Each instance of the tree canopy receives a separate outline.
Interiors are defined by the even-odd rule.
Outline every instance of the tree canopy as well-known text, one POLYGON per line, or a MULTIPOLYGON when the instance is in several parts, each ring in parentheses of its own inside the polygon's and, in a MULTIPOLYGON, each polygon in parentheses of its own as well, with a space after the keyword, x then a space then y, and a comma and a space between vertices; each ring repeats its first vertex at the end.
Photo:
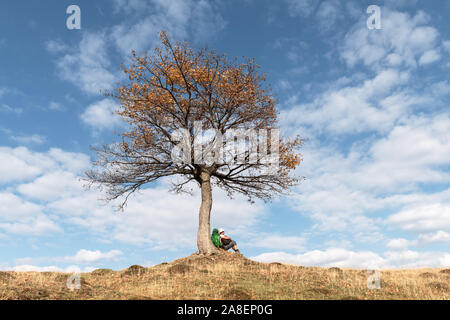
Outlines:
MULTIPOLYGON (((123 198, 122 207, 131 194, 146 184, 167 176, 179 176, 173 182, 175 191, 181 192, 190 181, 197 181, 202 191, 202 204, 211 197, 211 184, 224 189, 230 196, 236 192, 246 195, 252 201, 255 197, 266 200, 286 192, 299 181, 291 172, 300 164, 301 156, 297 151, 302 143, 302 138, 284 139, 280 138, 277 126, 277 115, 276 102, 270 91, 270 87, 265 85, 265 76, 259 72, 259 68, 252 59, 242 62, 237 59, 231 60, 211 49, 194 49, 186 42, 172 43, 168 35, 164 32, 160 33, 161 44, 150 55, 139 55, 132 50, 130 65, 121 67, 129 79, 105 94, 120 102, 120 108, 117 112, 128 124, 129 130, 121 134, 121 142, 95 148, 98 157, 92 170, 87 172, 87 179, 91 184, 106 188, 107 200, 123 198)), ((203 233, 209 228, 209 213, 212 206, 208 203, 204 209, 209 207, 203 233)))

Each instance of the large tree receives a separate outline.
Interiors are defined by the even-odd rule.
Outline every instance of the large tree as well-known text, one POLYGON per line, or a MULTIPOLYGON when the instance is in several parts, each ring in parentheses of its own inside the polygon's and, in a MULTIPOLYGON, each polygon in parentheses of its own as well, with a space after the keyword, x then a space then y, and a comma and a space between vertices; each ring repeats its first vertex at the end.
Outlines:
POLYGON ((210 239, 210 216, 212 205, 212 185, 224 189, 230 197, 236 192, 243 194, 252 202, 256 197, 268 201, 275 195, 284 193, 299 181, 292 173, 301 160, 301 155, 297 151, 303 141, 299 137, 288 139, 280 138, 277 129, 277 113, 276 104, 269 87, 265 85, 265 78, 253 60, 241 62, 238 58, 230 60, 224 55, 209 49, 194 49, 186 42, 172 42, 165 32, 160 35, 161 45, 148 55, 139 56, 133 50, 129 64, 122 67, 129 79, 105 94, 120 101, 120 108, 117 112, 128 124, 128 131, 121 134, 121 142, 94 148, 97 156, 92 169, 86 173, 89 184, 105 189, 107 200, 122 199, 122 209, 130 195, 147 184, 163 177, 176 176, 172 180, 176 192, 187 191, 186 186, 196 184, 200 187, 201 195, 197 244, 200 253, 211 253, 216 250, 210 239))

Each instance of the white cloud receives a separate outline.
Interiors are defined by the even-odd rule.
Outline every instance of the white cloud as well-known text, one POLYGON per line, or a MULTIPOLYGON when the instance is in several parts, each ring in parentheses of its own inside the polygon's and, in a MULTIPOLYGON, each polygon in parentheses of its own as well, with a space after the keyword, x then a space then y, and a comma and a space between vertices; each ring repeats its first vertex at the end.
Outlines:
POLYGON ((445 252, 423 252, 408 250, 401 250, 399 251, 390 251, 385 253, 384 255, 387 262, 388 266, 395 268, 421 268, 426 267, 430 268, 437 267, 450 267, 450 254, 445 252))
POLYGON ((1 213, 2 218, 10 220, 21 217, 40 214, 42 207, 37 204, 32 203, 24 201, 19 197, 11 193, 2 192, 0 195, 0 201, 2 210, 1 213))
POLYGON ((391 10, 387 8, 383 8, 382 12, 382 29, 374 31, 365 27, 366 17, 362 17, 359 23, 355 25, 351 31, 346 35, 342 48, 340 50, 341 57, 344 59, 348 66, 352 67, 359 63, 378 69, 381 67, 404 65, 411 67, 417 66, 418 59, 422 58, 422 63, 425 64, 438 60, 440 58, 436 51, 438 44, 439 32, 434 28, 426 25, 430 19, 423 11, 419 11, 413 16, 406 13, 391 10))
POLYGON ((65 109, 60 103, 53 101, 51 101, 48 108, 51 110, 56 111, 61 111, 65 109))
POLYGON ((11 139, 21 144, 42 144, 46 141, 46 137, 41 135, 35 134, 31 135, 27 135, 11 136, 11 139))
POLYGON ((450 125, 450 118, 445 114, 438 114, 432 117, 413 117, 403 125, 396 126, 387 137, 379 140, 372 145, 369 151, 372 161, 362 166, 360 171, 355 172, 354 177, 361 187, 368 186, 386 191, 396 191, 400 192, 413 189, 417 183, 441 183, 449 181, 450 175, 440 168, 450 162, 450 133, 448 129, 450 125))
POLYGON ((450 94, 450 85, 449 81, 445 80, 446 81, 440 81, 432 85, 431 90, 434 95, 439 97, 443 97, 450 94))
POLYGON ((395 8, 399 8, 409 6, 414 6, 417 2, 419 0, 385 0, 384 3, 387 6, 395 8))
POLYGON ((23 109, 19 107, 12 107, 9 105, 4 103, 0 105, 0 112, 11 113, 18 115, 22 114, 23 113, 23 109))
POLYGON ((195 41, 197 42, 213 37, 225 28, 227 24, 225 20, 219 12, 218 3, 220 4, 220 2, 209 1, 205 0, 201 0, 196 3, 192 4, 192 27, 191 25, 192 31, 191 32, 194 36, 195 41))
POLYGON ((396 239, 391 239, 386 245, 388 249, 395 250, 406 250, 410 245, 410 241, 406 239, 398 238, 396 239))
POLYGON ((384 259, 377 254, 369 251, 361 251, 357 252, 339 248, 330 248, 323 251, 319 250, 315 250, 300 254, 291 254, 283 252, 274 252, 266 253, 250 258, 254 260, 264 262, 281 262, 307 266, 337 267, 354 268, 361 268, 376 269, 384 267, 385 263, 384 259))
POLYGON ((0 147, 0 163, 8 163, 8 166, 0 166, 0 183, 6 183, 15 181, 22 180, 33 177, 37 175, 43 171, 37 163, 33 163, 29 152, 26 148, 20 147, 22 148, 12 149, 8 147, 0 147))
POLYGON ((420 57, 419 62, 420 65, 424 65, 432 63, 439 60, 441 57, 441 56, 437 50, 432 49, 427 51, 420 57))
POLYGON ((124 56, 129 54, 132 49, 139 53, 143 53, 152 48, 154 44, 159 43, 159 34, 162 30, 166 30, 174 39, 181 39, 185 38, 189 35, 196 41, 203 40, 214 35, 223 29, 226 24, 219 12, 215 1, 197 0, 177 0, 173 1, 153 0, 149 2, 141 1, 127 1, 119 0, 115 2, 118 6, 117 9, 123 11, 128 14, 133 14, 143 16, 125 23, 117 25, 112 28, 111 36, 116 46, 124 56))
POLYGON ((24 200, 13 194, 9 193, 0 192, 0 229, 7 233, 15 234, 38 235, 43 235, 49 233, 60 232, 61 228, 47 216, 43 212, 43 207, 37 204, 24 200))
POLYGON ((112 30, 111 36, 115 44, 123 55, 130 54, 131 50, 134 50, 140 54, 151 48, 152 45, 157 43, 159 33, 162 29, 158 21, 156 21, 151 17, 147 17, 133 25, 123 24, 114 26, 112 30))
POLYGON ((35 235, 39 235, 43 236, 51 233, 62 232, 62 229, 46 216, 44 215, 39 215, 35 217, 30 217, 24 221, 21 221, 18 219, 13 222, 0 222, 0 228, 7 233, 12 234, 32 236, 35 235))
POLYGON ((73 173, 65 171, 53 171, 55 172, 50 172, 43 175, 31 182, 26 184, 22 184, 17 187, 17 191, 29 198, 42 200, 45 201, 50 201, 62 197, 66 197, 80 192, 82 184, 73 173))
POLYGON ((5 88, 0 88, 0 97, 2 97, 7 91, 7 89, 5 88))
MULTIPOLYGON (((142 190, 131 198, 124 213, 115 212, 113 208, 114 203, 108 204, 98 200, 104 196, 95 190, 86 191, 79 180, 80 174, 90 166, 89 157, 83 154, 66 152, 58 149, 51 149, 44 153, 32 152, 22 147, 13 149, 3 148, 4 152, 0 152, 0 157, 8 155, 7 162, 22 170, 13 171, 14 175, 6 177, 9 182, 16 181, 20 184, 7 187, 10 192, 0 192, 0 229, 7 233, 24 234, 40 234, 61 231, 54 221, 60 224, 82 227, 87 232, 91 232, 97 237, 106 241, 118 241, 140 245, 149 245, 154 249, 172 249, 194 247, 197 228, 200 199, 197 185, 192 185, 195 195, 175 195, 168 192, 170 186, 168 180, 162 180, 158 186, 142 190), (180 242, 179 237, 174 237, 174 233, 183 234, 184 240, 180 242)), ((212 225, 226 228, 236 237, 247 235, 250 227, 255 224, 258 218, 266 213, 263 207, 260 203, 250 204, 243 196, 236 196, 231 202, 221 190, 214 190, 212 218, 212 225)))
POLYGON ((284 252, 271 252, 263 254, 250 258, 254 260, 264 262, 281 262, 307 266, 335 267, 350 268, 380 269, 401 268, 438 267, 446 267, 450 266, 450 254, 445 252, 420 252, 408 250, 402 250, 388 251, 381 255, 370 251, 354 251, 338 248, 330 248, 325 250, 315 250, 300 254, 292 254, 284 252))
POLYGON ((56 162, 57 165, 63 169, 69 171, 73 173, 79 173, 85 169, 90 163, 90 158, 88 155, 81 153, 69 152, 56 148, 51 148, 48 152, 47 157, 56 162))
POLYGON ((78 48, 76 48, 74 53, 67 53, 58 59, 57 63, 59 74, 61 78, 70 82, 89 94, 99 94, 101 90, 106 90, 111 88, 113 84, 117 79, 115 75, 108 70, 110 66, 110 59, 107 50, 108 43, 106 34, 102 33, 92 33, 84 32, 78 48))
POLYGON ((417 242, 422 245, 436 243, 443 243, 450 242, 450 233, 440 230, 438 231, 433 233, 429 233, 421 234, 419 236, 417 242))
POLYGON ((119 108, 119 105, 111 99, 103 99, 92 104, 88 106, 80 117, 83 122, 87 124, 95 130, 98 131, 106 129, 111 129, 120 125, 124 123, 120 116, 115 113, 119 108))
POLYGON ((435 232, 431 232, 421 233, 416 240, 409 240, 400 238, 396 239, 391 239, 387 244, 387 248, 394 251, 400 251, 407 252, 409 247, 425 246, 426 245, 438 243, 443 243, 450 242, 450 233, 440 230, 435 232))
MULTIPOLYGON (((436 205, 448 199, 449 190, 432 193, 420 191, 422 186, 449 183, 450 175, 444 168, 450 164, 450 138, 449 134, 450 120, 445 113, 431 116, 421 116, 413 117, 394 127, 388 135, 380 139, 369 139, 356 143, 344 153, 339 146, 323 145, 314 140, 308 141, 302 151, 304 160, 296 171, 298 175, 308 177, 299 185, 290 201, 293 208, 314 221, 313 232, 320 233, 335 231, 344 232, 358 241, 367 241, 374 242, 383 240, 381 229, 391 225, 392 219, 385 221, 377 214, 383 211, 398 212, 404 209, 436 205)), ((434 217, 429 220, 442 224, 442 215, 440 220, 434 217)), ((395 223, 395 227, 405 228, 403 223, 395 223)))
POLYGON ((316 0, 286 0, 288 4, 288 9, 289 15, 294 16, 298 16, 307 17, 311 15, 317 5, 318 1, 316 0))
POLYGON ((69 266, 65 268, 61 268, 56 266, 46 266, 40 267, 42 266, 28 265, 18 265, 11 268, 7 268, 5 267, 1 269, 6 270, 11 270, 17 272, 61 272, 65 273, 84 272, 90 272, 94 270, 96 269, 94 268, 89 266, 82 269, 76 266, 69 266))
POLYGON ((74 173, 78 173, 86 168, 90 162, 89 156, 79 153, 68 152, 55 148, 51 148, 47 153, 39 152, 34 152, 23 146, 14 148, 6 147, 0 147, 0 163, 8 163, 8 166, 0 166, 0 183, 6 183, 21 182, 38 176, 42 174, 59 168, 63 170, 67 170, 74 173))
POLYGON ((84 249, 80 249, 74 256, 68 256, 61 259, 61 260, 66 262, 80 264, 93 263, 98 262, 104 260, 117 260, 123 253, 119 250, 111 250, 107 252, 102 252, 98 250, 93 251, 84 249))
POLYGON ((317 11, 316 16, 319 22, 319 24, 322 30, 329 30, 333 28, 338 20, 342 20, 344 12, 342 11, 341 4, 338 0, 329 0, 321 2, 321 3, 317 11))
POLYGON ((369 131, 377 131, 386 132, 394 125, 397 119, 407 113, 411 106, 423 100, 398 89, 407 84, 410 78, 410 74, 392 69, 387 69, 380 72, 372 79, 367 80, 358 86, 349 86, 337 89, 333 88, 326 91, 312 102, 307 104, 298 105, 281 112, 280 119, 284 126, 292 127, 301 125, 310 127, 316 132, 326 131, 339 134, 354 133, 369 131))
POLYGON ((194 40, 202 40, 215 34, 224 28, 226 24, 217 9, 218 2, 203 0, 178 0, 170 1, 154 0, 150 1, 136 0, 115 0, 113 4, 116 13, 125 13, 126 17, 122 23, 111 26, 101 32, 84 32, 77 48, 73 51, 68 51, 68 46, 60 41, 51 40, 46 42, 46 47, 49 52, 55 54, 64 54, 57 59, 58 72, 61 78, 72 83, 88 94, 99 94, 101 90, 108 90, 112 88, 115 82, 123 78, 123 73, 119 72, 119 65, 115 67, 111 65, 111 59, 113 52, 109 50, 115 48, 124 56, 128 56, 132 49, 141 54, 152 48, 155 43, 159 43, 159 32, 165 30, 176 39, 181 39, 191 35, 194 40))
POLYGON ((151 5, 148 1, 142 0, 114 0, 113 3, 114 11, 117 15, 121 10, 127 14, 137 13, 138 14, 142 14, 147 10, 151 9, 151 5))
POLYGON ((406 230, 418 232, 430 232, 442 230, 450 230, 450 204, 443 204, 438 203, 434 204, 425 205, 403 210, 390 216, 386 222, 395 224, 401 228, 406 230))
POLYGON ((450 40, 446 40, 442 42, 442 43, 444 50, 445 50, 450 53, 450 40))
MULTIPOLYGON (((179 248, 194 248, 198 223, 198 212, 200 203, 199 192, 194 190, 194 196, 184 194, 176 195, 168 192, 169 185, 164 183, 158 187, 144 189, 130 198, 127 207, 123 213, 114 212, 110 205, 106 206, 98 201, 100 194, 92 192, 65 197, 51 202, 48 206, 52 211, 65 217, 67 222, 84 227, 96 233, 97 236, 110 240, 114 240, 137 245, 147 245, 155 249, 175 250, 179 248), (178 237, 174 235, 182 235, 183 241, 178 237)), ((247 235, 250 227, 256 223, 258 217, 265 213, 262 206, 248 203, 243 197, 239 196, 230 201, 223 192, 216 189, 213 193, 213 207, 211 215, 211 226, 227 228, 233 236, 247 235)))
POLYGON ((47 152, 33 152, 24 147, 13 148, 5 147, 0 147, 0 161, 9 165, 0 167, 0 183, 9 184, 4 190, 0 189, 0 227, 6 234, 39 235, 49 234, 62 231, 61 227, 57 224, 54 216, 48 215, 46 204, 36 200, 48 201, 53 198, 71 194, 75 188, 82 189, 75 176, 89 164, 89 156, 68 152, 57 149, 51 149, 47 152), (22 183, 16 185, 10 183, 22 183), (3 172, 1 168, 5 168, 3 172))
POLYGON ((303 251, 305 248, 306 238, 297 236, 287 236, 275 234, 258 233, 254 238, 250 239, 246 245, 248 247, 257 247, 264 248, 268 250, 286 250, 303 251))
POLYGON ((69 46, 59 40, 50 40, 45 42, 45 46, 48 51, 53 54, 61 53, 67 51, 69 48, 69 46))

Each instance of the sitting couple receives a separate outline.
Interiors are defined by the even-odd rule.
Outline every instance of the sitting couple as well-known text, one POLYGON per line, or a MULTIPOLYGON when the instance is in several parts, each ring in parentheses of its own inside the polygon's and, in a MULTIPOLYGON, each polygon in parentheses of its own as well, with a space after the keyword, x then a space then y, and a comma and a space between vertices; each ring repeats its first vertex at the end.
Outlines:
POLYGON ((236 253, 240 253, 239 248, 238 250, 236 242, 229 237, 225 235, 225 233, 223 229, 219 229, 219 230, 215 228, 213 231, 211 238, 213 243, 216 247, 221 248, 225 250, 229 250, 231 247, 236 253))

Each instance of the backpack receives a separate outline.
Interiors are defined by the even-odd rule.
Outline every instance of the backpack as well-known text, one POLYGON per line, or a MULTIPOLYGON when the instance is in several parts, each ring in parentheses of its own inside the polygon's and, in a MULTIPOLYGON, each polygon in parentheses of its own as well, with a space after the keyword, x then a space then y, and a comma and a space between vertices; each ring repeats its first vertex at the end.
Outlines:
POLYGON ((221 246, 221 242, 220 241, 218 229, 214 228, 212 231, 211 239, 214 245, 218 248, 222 247, 221 246))

